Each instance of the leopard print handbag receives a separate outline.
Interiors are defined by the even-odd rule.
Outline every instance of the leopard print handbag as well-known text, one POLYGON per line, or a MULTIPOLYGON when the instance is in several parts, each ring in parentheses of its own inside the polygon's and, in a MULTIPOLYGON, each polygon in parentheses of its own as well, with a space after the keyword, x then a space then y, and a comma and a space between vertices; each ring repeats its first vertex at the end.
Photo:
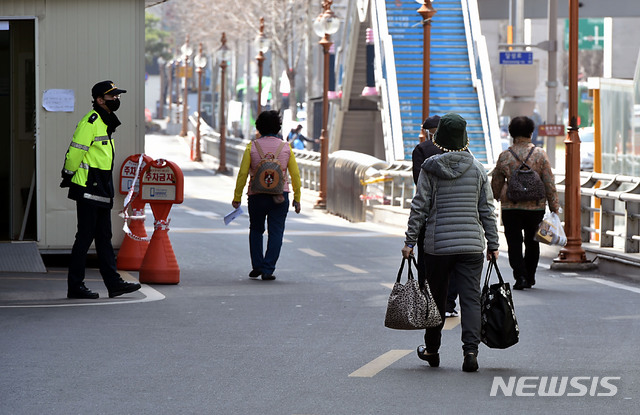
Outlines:
POLYGON ((388 300, 387 309, 385 319, 385 327, 401 330, 412 330, 423 329, 437 326, 442 323, 442 318, 438 310, 428 285, 425 281, 425 291, 420 290, 418 281, 414 278, 411 264, 413 263, 417 268, 415 257, 411 256, 408 267, 408 281, 404 284, 400 283, 405 262, 408 260, 403 258, 396 280, 388 300))

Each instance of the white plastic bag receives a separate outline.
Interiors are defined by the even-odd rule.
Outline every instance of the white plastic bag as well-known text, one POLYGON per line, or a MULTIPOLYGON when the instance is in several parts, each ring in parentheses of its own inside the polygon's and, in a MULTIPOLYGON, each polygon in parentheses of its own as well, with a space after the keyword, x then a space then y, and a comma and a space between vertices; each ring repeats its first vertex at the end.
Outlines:
POLYGON ((539 226, 534 238, 536 241, 551 245, 566 246, 567 240, 565 232, 559 217, 556 213, 547 211, 542 221, 539 226))

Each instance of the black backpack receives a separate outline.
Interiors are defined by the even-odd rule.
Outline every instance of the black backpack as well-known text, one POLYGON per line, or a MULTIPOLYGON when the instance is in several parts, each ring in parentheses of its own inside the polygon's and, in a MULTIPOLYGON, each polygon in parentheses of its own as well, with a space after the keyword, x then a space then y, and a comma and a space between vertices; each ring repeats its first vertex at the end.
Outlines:
POLYGON ((525 160, 521 161, 516 154, 511 148, 508 149, 517 160, 522 163, 512 174, 508 181, 506 194, 509 199, 514 202, 522 202, 539 200, 545 198, 545 187, 538 173, 530 168, 526 163, 536 147, 533 147, 530 151, 525 160))

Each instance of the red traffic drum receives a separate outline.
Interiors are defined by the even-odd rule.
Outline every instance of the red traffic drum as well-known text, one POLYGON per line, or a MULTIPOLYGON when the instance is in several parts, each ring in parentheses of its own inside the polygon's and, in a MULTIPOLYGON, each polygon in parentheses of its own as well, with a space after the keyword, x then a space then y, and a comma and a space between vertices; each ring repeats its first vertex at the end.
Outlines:
POLYGON ((179 284, 180 270, 168 236, 169 224, 168 216, 173 204, 179 204, 183 202, 183 189, 184 179, 182 171, 175 163, 162 159, 152 161, 146 166, 141 176, 139 199, 143 202, 149 203, 154 215, 154 231, 139 271, 139 278, 141 283, 174 284, 179 284))

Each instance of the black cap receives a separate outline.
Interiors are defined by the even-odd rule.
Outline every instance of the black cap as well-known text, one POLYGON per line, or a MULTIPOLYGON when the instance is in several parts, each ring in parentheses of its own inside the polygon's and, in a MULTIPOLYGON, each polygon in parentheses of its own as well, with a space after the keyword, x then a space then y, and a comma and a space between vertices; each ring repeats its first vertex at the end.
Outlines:
POLYGON ((437 128, 440 120, 440 116, 436 115, 429 117, 423 122, 422 129, 426 129, 437 128))
POLYGON ((106 95, 118 95, 122 93, 126 93, 128 91, 121 89, 117 88, 113 82, 114 81, 106 80, 107 81, 102 81, 94 85, 92 89, 92 95, 94 99, 106 95))

